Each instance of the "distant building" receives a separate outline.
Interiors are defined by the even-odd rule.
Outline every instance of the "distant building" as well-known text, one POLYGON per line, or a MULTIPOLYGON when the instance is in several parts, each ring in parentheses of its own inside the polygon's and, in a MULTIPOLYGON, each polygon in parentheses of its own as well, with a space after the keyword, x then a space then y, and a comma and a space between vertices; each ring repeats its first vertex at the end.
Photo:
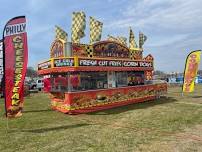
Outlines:
MULTIPOLYGON (((183 76, 179 76, 177 77, 173 77, 167 78, 167 82, 170 83, 174 83, 183 84, 184 77, 183 76)), ((198 75, 197 77, 196 75, 195 82, 197 84, 202 84, 202 76, 198 75)))

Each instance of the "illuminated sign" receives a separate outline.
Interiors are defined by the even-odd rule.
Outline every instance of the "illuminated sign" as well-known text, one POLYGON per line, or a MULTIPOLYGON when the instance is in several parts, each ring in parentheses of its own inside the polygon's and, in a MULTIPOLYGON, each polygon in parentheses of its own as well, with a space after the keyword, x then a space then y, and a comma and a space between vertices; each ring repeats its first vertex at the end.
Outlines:
POLYGON ((153 63, 148 61, 132 61, 116 60, 110 60, 94 59, 85 59, 79 58, 79 66, 100 66, 115 67, 153 67, 153 63))
POLYGON ((41 70, 51 68, 51 61, 49 59, 48 61, 41 63, 38 65, 38 70, 41 70))
MULTIPOLYGON (((99 67, 132 67, 153 68, 153 62, 151 61, 136 61, 118 60, 112 60, 98 59, 82 58, 78 58, 78 66, 83 67, 90 67, 94 66, 99 67)), ((72 67, 76 65, 74 58, 55 58, 57 59, 53 59, 53 67, 72 67)), ((51 68, 51 60, 48 60, 48 61, 41 63, 38 66, 38 70, 42 70, 46 69, 51 68)))
POLYGON ((153 67, 153 66, 152 62, 144 61, 123 61, 123 66, 126 67, 153 67))
POLYGON ((54 67, 59 67, 70 66, 74 66, 74 59, 72 58, 66 58, 62 59, 54 59, 54 67))

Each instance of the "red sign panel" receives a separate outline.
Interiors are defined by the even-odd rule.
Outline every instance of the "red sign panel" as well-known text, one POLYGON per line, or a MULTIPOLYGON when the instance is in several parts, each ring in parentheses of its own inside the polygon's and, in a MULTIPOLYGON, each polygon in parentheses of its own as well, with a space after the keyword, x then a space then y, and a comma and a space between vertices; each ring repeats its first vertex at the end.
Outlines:
POLYGON ((6 115, 9 117, 13 117, 20 116, 21 114, 22 109, 23 105, 23 96, 24 80, 26 72, 27 67, 28 53, 27 40, 26 25, 26 21, 25 16, 21 16, 12 19, 7 23, 4 29, 4 49, 5 75, 5 101, 6 115))
POLYGON ((51 58, 56 57, 63 57, 64 55, 64 43, 60 40, 56 40, 52 43, 51 50, 51 56, 50 54, 51 58))
POLYGON ((129 58, 130 53, 129 49, 125 46, 115 42, 107 41, 100 41, 102 42, 98 42, 93 45, 94 56, 97 57, 111 57, 118 58, 116 57, 123 58, 129 58))

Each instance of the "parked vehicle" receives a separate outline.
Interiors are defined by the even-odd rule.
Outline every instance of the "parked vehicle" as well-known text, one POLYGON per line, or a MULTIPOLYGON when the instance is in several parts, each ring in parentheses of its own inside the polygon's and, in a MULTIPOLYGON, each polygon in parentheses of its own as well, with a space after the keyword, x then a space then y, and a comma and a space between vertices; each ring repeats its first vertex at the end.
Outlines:
POLYGON ((42 79, 38 79, 36 82, 36 87, 39 91, 43 90, 44 87, 44 83, 42 79))

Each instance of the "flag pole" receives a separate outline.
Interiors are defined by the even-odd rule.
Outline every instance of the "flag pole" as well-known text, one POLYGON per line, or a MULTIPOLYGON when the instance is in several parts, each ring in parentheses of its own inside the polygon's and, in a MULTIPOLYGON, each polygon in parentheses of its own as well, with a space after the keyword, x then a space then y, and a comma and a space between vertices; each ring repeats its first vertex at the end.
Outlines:
POLYGON ((181 96, 184 97, 184 91, 183 93, 184 88, 185 76, 186 69, 187 63, 187 59, 188 61, 189 55, 193 52, 189 53, 187 57, 186 57, 184 70, 183 75, 183 81, 181 93, 181 96))
POLYGON ((7 24, 10 20, 6 23, 6 24, 3 31, 3 37, 2 41, 3 45, 3 88, 2 86, 4 99, 5 105, 4 103, 5 107, 5 116, 7 117, 6 103, 5 89, 5 85, 6 87, 5 82, 5 51, 4 38, 4 32, 7 25, 7 24))
POLYGON ((6 101, 5 86, 6 86, 5 83, 5 52, 4 37, 4 33, 7 25, 10 20, 9 20, 4 27, 3 31, 3 35, 1 36, 3 36, 2 41, 3 47, 2 52, 3 50, 3 83, 2 87, 3 91, 4 103, 5 109, 6 123, 6 133, 8 133, 9 126, 8 119, 7 111, 6 106, 7 108, 6 101))

